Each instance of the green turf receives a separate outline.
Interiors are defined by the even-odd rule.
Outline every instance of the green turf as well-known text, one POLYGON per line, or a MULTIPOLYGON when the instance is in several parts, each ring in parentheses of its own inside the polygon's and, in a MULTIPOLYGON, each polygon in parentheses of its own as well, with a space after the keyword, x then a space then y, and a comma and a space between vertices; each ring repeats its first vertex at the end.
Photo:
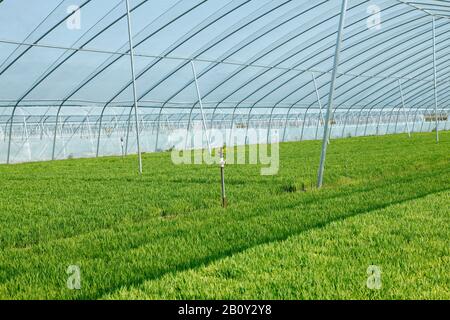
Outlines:
POLYGON ((320 152, 320 141, 281 144, 281 169, 277 176, 260 176, 260 166, 227 166, 226 171, 229 207, 226 211, 220 208, 220 178, 218 168, 206 166, 173 166, 168 153, 144 155, 144 176, 136 175, 136 157, 73 160, 5 166, 0 166, 0 298, 26 298, 87 299, 124 297, 264 298, 448 298, 449 280, 446 271, 450 268, 448 246, 450 170, 449 161, 450 133, 441 133, 441 143, 436 145, 433 134, 414 134, 410 140, 405 135, 345 139, 332 142, 329 149, 325 179, 326 187, 320 191, 308 187, 307 192, 291 192, 294 186, 315 180, 320 152), (367 263, 379 264, 383 271, 383 290, 368 292, 364 281, 367 263), (82 289, 74 292, 66 287, 68 265, 79 265, 82 273, 82 289))
POLYGON ((136 288, 121 290, 104 298, 115 299, 232 299, 236 297, 248 299, 372 299, 376 298, 389 299, 450 299, 450 274, 448 270, 450 263, 450 228, 440 228, 436 226, 449 226, 450 220, 448 209, 450 192, 446 191, 349 218, 343 221, 333 222, 322 228, 310 230, 284 241, 257 246, 231 257, 224 258, 206 267, 167 275, 158 280, 148 281, 136 288), (367 268, 374 265, 381 271, 381 287, 377 289, 367 285, 368 277, 367 268))

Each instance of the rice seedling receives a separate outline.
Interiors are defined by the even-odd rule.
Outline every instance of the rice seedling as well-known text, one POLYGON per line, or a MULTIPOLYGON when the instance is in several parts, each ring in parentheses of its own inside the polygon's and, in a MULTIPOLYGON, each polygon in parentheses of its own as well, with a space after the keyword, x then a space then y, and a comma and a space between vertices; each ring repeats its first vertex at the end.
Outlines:
POLYGON ((314 141, 281 144, 280 169, 276 176, 260 176, 260 165, 229 165, 226 170, 228 209, 221 208, 219 171, 216 165, 172 165, 170 153, 144 154, 144 175, 135 174, 136 157, 87 159, 0 166, 0 298, 73 299, 130 298, 332 298, 448 298, 448 220, 450 168, 449 156, 450 134, 443 131, 440 144, 435 144, 432 134, 414 134, 410 140, 403 135, 346 139, 330 142, 324 189, 307 188, 316 172, 321 143, 314 141), (387 278, 384 289, 374 292, 361 285, 369 263, 381 265, 387 278), (70 290, 67 286, 69 266, 80 267, 81 290, 70 290), (308 192, 301 192, 304 183, 308 192))

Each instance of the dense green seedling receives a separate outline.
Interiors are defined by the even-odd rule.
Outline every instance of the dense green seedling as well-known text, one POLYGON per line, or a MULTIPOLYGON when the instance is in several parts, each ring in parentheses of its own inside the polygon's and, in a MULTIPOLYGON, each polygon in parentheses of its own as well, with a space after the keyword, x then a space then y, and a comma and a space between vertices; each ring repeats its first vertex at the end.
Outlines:
MULTIPOLYGON (((282 246, 275 251, 286 252, 286 264, 292 263, 297 255, 289 256, 289 242, 296 238, 300 248, 313 249, 343 225, 342 237, 348 235, 347 224, 370 232, 372 214, 384 216, 392 212, 400 219, 419 219, 424 205, 420 199, 432 199, 445 211, 431 217, 424 232, 448 226, 448 195, 450 176, 449 156, 450 133, 441 133, 441 143, 435 144, 432 134, 414 134, 410 140, 404 135, 345 139, 332 141, 328 155, 324 189, 318 191, 310 185, 315 181, 320 150, 320 141, 281 144, 279 174, 275 176, 260 176, 260 166, 226 166, 226 176, 229 205, 227 210, 220 208, 220 177, 218 166, 176 166, 171 163, 170 153, 144 154, 144 176, 137 175, 137 157, 88 159, 0 166, 0 298, 47 298, 68 299, 141 296, 154 297, 310 298, 319 297, 365 298, 364 292, 352 291, 354 278, 348 286, 338 284, 332 293, 333 278, 319 267, 313 275, 327 282, 323 290, 292 293, 299 287, 283 288, 290 278, 303 279, 295 270, 286 272, 284 281, 273 284, 267 279, 266 291, 258 293, 259 288, 246 287, 254 275, 250 273, 238 291, 235 283, 211 283, 210 289, 201 284, 197 292, 182 285, 179 292, 173 292, 173 283, 189 281, 185 276, 193 272, 191 289, 206 270, 229 263, 228 269, 231 274, 241 268, 244 279, 252 258, 258 265, 266 246, 282 246), (82 290, 72 291, 66 287, 68 265, 79 265, 82 273, 82 290), (413 211, 402 216, 402 205, 408 206, 413 211), (217 284, 220 289, 217 295, 210 294, 217 284), (167 297, 161 294, 166 284, 167 297), (236 261, 228 258, 236 255, 236 261)), ((345 247, 335 252, 355 268, 357 261, 364 263, 368 253, 360 249, 365 245, 358 242, 348 255, 345 247)), ((448 253, 430 247, 430 264, 439 261, 436 270, 449 268, 448 253)), ((427 274, 419 272, 413 276, 418 278, 411 290, 420 290, 423 283, 439 285, 440 273, 434 282, 426 282, 427 274)), ((414 297, 403 286, 395 292, 390 291, 373 297, 414 297)), ((395 251, 402 243, 380 240, 386 252, 395 251)), ((421 250, 421 243, 414 232, 408 250, 421 250)), ((379 225, 381 235, 392 227, 393 220, 386 216, 386 223, 379 225)), ((414 256, 408 256, 398 272, 411 269, 408 260, 414 262, 414 256)), ((280 258, 267 254, 267 265, 261 264, 261 272, 271 267, 271 260, 280 258)), ((435 232, 435 241, 448 241, 448 234, 435 232)), ((445 297, 442 290, 437 288, 429 297, 445 297)), ((425 226, 413 222, 410 227, 418 232, 425 226)), ((305 278, 301 288, 312 283, 305 278)))

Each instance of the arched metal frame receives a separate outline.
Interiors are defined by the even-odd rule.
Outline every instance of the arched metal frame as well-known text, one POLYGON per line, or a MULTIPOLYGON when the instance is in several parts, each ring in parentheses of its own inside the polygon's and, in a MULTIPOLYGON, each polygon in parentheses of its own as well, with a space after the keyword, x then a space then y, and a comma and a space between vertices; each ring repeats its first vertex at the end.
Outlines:
MULTIPOLYGON (((409 135, 416 130, 416 118, 433 110, 436 130, 436 140, 439 141, 440 115, 449 113, 450 90, 441 89, 450 79, 447 75, 450 66, 450 46, 446 45, 450 34, 450 18, 424 0, 421 5, 411 1, 382 0, 385 27, 374 33, 361 26, 368 18, 359 12, 371 3, 367 0, 345 0, 332 5, 326 0, 308 1, 276 0, 257 3, 253 0, 227 0, 186 31, 181 30, 159 55, 134 51, 161 37, 168 30, 181 21, 188 21, 191 15, 204 9, 212 0, 193 0, 182 10, 174 10, 183 2, 174 0, 174 4, 136 33, 132 32, 130 19, 147 5, 148 0, 134 1, 131 8, 126 0, 127 7, 125 12, 107 23, 110 13, 124 4, 119 0, 70 47, 43 43, 74 13, 63 15, 38 36, 43 21, 30 31, 24 40, 0 39, 0 45, 15 45, 15 49, 0 62, 0 82, 18 64, 36 50, 52 49, 64 51, 21 96, 8 102, 0 100, 0 107, 11 107, 11 115, 4 123, 4 139, 8 140, 6 163, 10 163, 12 137, 18 108, 30 108, 44 104, 44 100, 26 100, 31 94, 38 96, 42 85, 81 53, 98 53, 108 57, 84 79, 71 88, 55 105, 48 103, 49 109, 56 106, 56 116, 42 115, 40 122, 42 137, 45 125, 54 120, 52 151, 52 159, 56 158, 56 144, 59 130, 63 129, 68 118, 61 119, 61 108, 76 105, 76 96, 93 86, 96 79, 128 57, 132 63, 130 80, 103 101, 93 102, 101 110, 92 128, 96 133, 96 155, 100 156, 101 140, 107 108, 121 108, 119 118, 125 119, 127 151, 133 109, 135 120, 138 153, 140 154, 139 132, 151 120, 156 136, 154 150, 159 148, 161 126, 164 114, 191 130, 195 121, 202 121, 204 131, 221 122, 230 127, 230 138, 238 116, 245 118, 246 136, 252 123, 260 121, 267 123, 267 142, 275 123, 282 126, 283 134, 282 141, 286 140, 287 128, 295 110, 301 140, 310 121, 315 128, 315 138, 319 138, 319 129, 323 127, 323 143, 318 186, 322 185, 327 144, 333 129, 332 119, 340 119, 344 134, 350 118, 356 123, 355 129, 357 136, 362 129, 366 136, 370 122, 377 123, 377 133, 385 112, 389 113, 388 130, 391 123, 396 133, 400 121, 406 121, 406 130, 409 135), (128 42, 115 51, 87 47, 102 36, 126 18, 128 22, 128 42), (211 30, 222 26, 227 19, 235 19, 214 37, 193 48, 191 54, 180 56, 173 55, 211 30), (178 87, 166 88, 166 83, 180 74, 190 64, 192 68, 191 79, 180 78, 178 87), (168 61, 175 63, 148 85, 142 81, 168 61), (213 58, 205 56, 228 42, 232 44, 213 58), (165 99, 161 101, 147 99, 163 90, 167 91, 165 99), (226 67, 228 71, 210 84, 211 76, 226 67), (192 91, 192 101, 182 102, 177 98, 192 91), (134 59, 150 60, 148 64, 135 66, 134 59), (219 110, 230 111, 219 120, 217 115, 219 110), (157 110, 154 117, 146 117, 147 110, 157 110), (257 110, 264 110, 268 119, 258 116, 257 110), (377 54, 385 58, 378 64, 374 63, 377 54), (133 97, 118 101, 129 92, 133 92, 133 97), (101 21, 107 25, 95 32, 101 21), (150 24, 161 24, 148 32, 150 24), (138 103, 143 115, 139 121, 138 103), (283 116, 276 110, 288 110, 283 116), (234 58, 242 55, 247 58, 243 60, 234 58), (294 27, 294 23, 300 20, 304 22, 294 27), (271 36, 273 40, 260 43, 271 36), (313 79, 304 79, 310 74, 313 79)), ((80 1, 79 10, 88 10, 95 0, 80 1)), ((58 1, 45 20, 55 15, 65 1, 58 1)), ((424 119, 419 130, 424 129, 424 119)), ((89 105, 88 101, 79 105, 89 105)))

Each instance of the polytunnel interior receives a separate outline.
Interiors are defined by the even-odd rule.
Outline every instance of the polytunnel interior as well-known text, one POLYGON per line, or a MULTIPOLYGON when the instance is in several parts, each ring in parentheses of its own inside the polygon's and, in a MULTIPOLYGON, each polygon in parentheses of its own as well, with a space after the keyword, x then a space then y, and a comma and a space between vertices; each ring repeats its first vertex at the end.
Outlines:
POLYGON ((141 150, 147 152, 171 149, 171 132, 186 129, 190 132, 204 128, 247 132, 250 127, 261 130, 269 142, 272 133, 277 132, 277 141, 293 141, 323 138, 325 123, 330 124, 332 138, 411 132, 449 130, 450 1, 342 0, 128 0, 112 0, 50 0, 44 1, 4 0, 0 5, 0 163, 8 163, 121 154, 124 139, 126 153, 137 153, 136 125, 139 129, 141 150), (341 19, 344 29, 338 31, 341 19), (135 67, 133 77, 130 59, 135 67))

